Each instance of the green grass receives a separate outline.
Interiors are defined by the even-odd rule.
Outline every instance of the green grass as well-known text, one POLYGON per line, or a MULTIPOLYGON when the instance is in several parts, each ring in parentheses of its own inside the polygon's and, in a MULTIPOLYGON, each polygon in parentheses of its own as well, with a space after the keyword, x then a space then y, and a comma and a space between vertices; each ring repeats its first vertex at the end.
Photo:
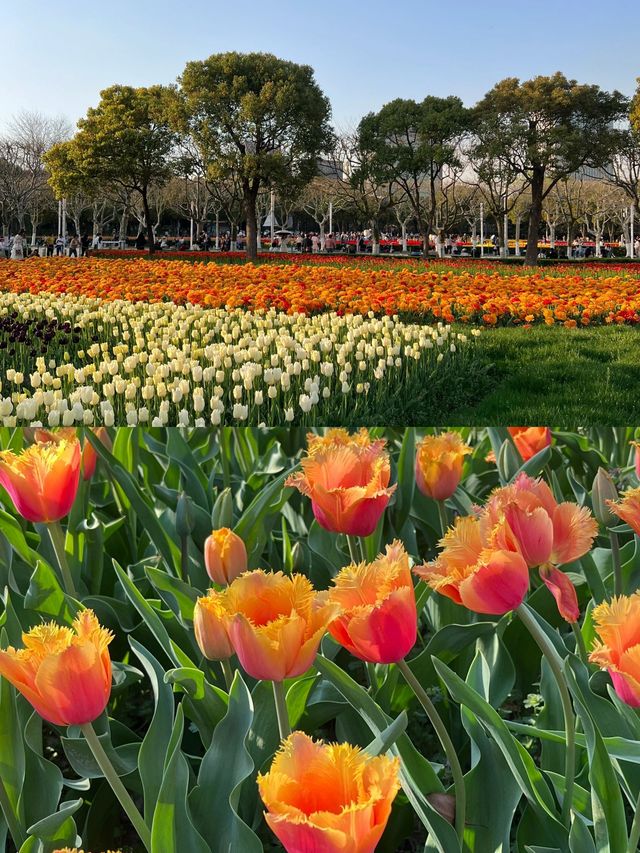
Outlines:
POLYGON ((505 328, 484 331, 478 343, 477 356, 491 364, 488 374, 490 380, 475 398, 447 412, 447 422, 461 425, 488 424, 530 425, 551 423, 600 425, 616 425, 640 422, 640 330, 632 327, 609 327, 569 330, 562 328, 535 327, 531 329, 505 328))

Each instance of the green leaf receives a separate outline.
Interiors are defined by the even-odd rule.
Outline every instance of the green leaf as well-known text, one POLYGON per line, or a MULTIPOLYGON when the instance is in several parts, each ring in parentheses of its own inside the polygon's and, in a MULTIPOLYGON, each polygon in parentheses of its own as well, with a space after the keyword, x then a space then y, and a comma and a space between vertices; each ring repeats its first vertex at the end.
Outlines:
POLYGON ((257 566, 267 540, 269 530, 274 518, 280 511, 294 490, 284 487, 284 482, 292 471, 286 471, 263 488, 244 511, 234 531, 244 542, 247 549, 249 565, 257 566))
POLYGON ((176 648, 159 616, 135 585, 131 579, 118 563, 114 559, 113 564, 126 596, 140 614, 158 642, 167 655, 173 665, 180 667, 187 663, 192 664, 185 652, 178 654, 176 648))
POLYGON ((164 680, 164 670, 154 656, 133 637, 129 637, 130 646, 140 661, 151 683, 155 704, 153 716, 149 724, 139 751, 138 764, 144 795, 144 817, 147 824, 151 824, 160 789, 165 755, 172 731, 174 719, 174 702, 172 689, 164 680))
POLYGON ((394 529, 399 532, 403 527, 409 516, 413 502, 415 487, 415 429, 406 427, 404 433, 397 465, 397 486, 393 518, 394 529))
POLYGON ((59 622, 70 625, 77 613, 78 607, 69 603, 74 600, 68 598, 62 588, 57 576, 49 564, 39 560, 31 576, 28 590, 24 599, 24 607, 50 617, 59 622))
POLYGON ((149 506, 144 494, 131 474, 115 456, 111 454, 97 438, 89 431, 86 435, 88 440, 107 465, 110 472, 123 491, 135 512, 141 525, 155 546, 168 567, 175 572, 179 563, 179 550, 176 545, 169 540, 153 508, 149 506))
POLYGON ((184 712, 197 726, 203 745, 207 748, 211 741, 215 727, 227 712, 228 698, 225 692, 207 681, 202 670, 191 667, 182 667, 168 670, 164 677, 166 682, 178 688, 186 694, 182 703, 184 712))
POLYGON ((192 623, 195 603, 200 593, 182 580, 168 574, 163 570, 150 567, 146 567, 145 572, 150 581, 164 602, 184 624, 192 623))
MULTIPOLYGON (((206 843, 195 827, 188 806, 189 765, 180 748, 183 734, 184 718, 181 705, 179 704, 167 753, 156 806, 154 812, 151 834, 152 838, 152 850, 157 850, 163 853, 210 853, 211 849, 206 843)), ((212 803, 217 799, 217 793, 214 789, 210 794, 212 803)))
POLYGON ((376 756, 385 753, 395 744, 398 739, 406 730, 408 723, 408 717, 406 711, 403 710, 399 716, 394 720, 367 745, 364 749, 371 755, 376 756))
POLYGON ((15 552, 31 567, 35 568, 38 561, 42 561, 42 557, 28 545, 21 527, 17 519, 5 511, 0 508, 0 533, 7 541, 15 552))
POLYGON ((591 784, 592 811, 594 824, 594 831, 597 850, 612 853, 625 853, 627 846, 627 834, 624 803, 614 768, 602 738, 587 707, 584 697, 577 680, 570 659, 563 667, 568 686, 573 696, 576 712, 582 724, 586 741, 589 760, 589 780, 591 784))
POLYGON ((435 668, 456 701, 470 709, 482 723, 495 740, 521 789, 535 811, 541 815, 560 834, 564 837, 565 831, 555 812, 555 806, 552 794, 542 775, 529 754, 513 736, 496 710, 445 664, 434 657, 433 662, 435 668))
MULTIPOLYGON (((26 828, 23 810, 20 800, 25 774, 25 754, 20 721, 18 714, 15 689, 6 679, 0 676, 0 784, 4 785, 5 792, 17 823, 24 833, 26 828)), ((3 648, 6 643, 3 636, 3 648)))
POLYGON ((83 805, 83 799, 63 802, 58 811, 37 822, 28 828, 28 834, 33 837, 24 842, 19 853, 47 853, 62 846, 75 846, 77 834, 76 824, 72 817, 83 805))
POLYGON ((257 837, 238 814, 238 806, 243 782, 250 777, 254 769, 254 763, 246 748, 246 741, 253 719, 253 705, 250 693, 237 670, 229 695, 229 705, 227 713, 216 727, 211 744, 201 762, 197 785, 189 795, 189 802, 195 825, 208 844, 210 850, 223 851, 241 850, 247 853, 262 853, 262 846, 257 837))
POLYGON ((521 465, 514 475, 511 478, 512 482, 519 474, 525 474, 533 478, 538 477, 542 472, 551 459, 552 451, 551 446, 546 446, 521 465))

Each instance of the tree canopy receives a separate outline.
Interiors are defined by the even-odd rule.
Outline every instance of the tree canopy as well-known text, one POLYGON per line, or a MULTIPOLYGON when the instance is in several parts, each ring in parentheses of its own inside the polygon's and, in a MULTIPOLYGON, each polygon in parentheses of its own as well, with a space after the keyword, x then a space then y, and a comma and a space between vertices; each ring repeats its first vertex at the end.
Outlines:
POLYGON ((253 258, 257 253, 256 200, 261 189, 302 187, 316 174, 318 157, 331 147, 330 110, 329 102, 317 84, 311 67, 279 59, 268 53, 230 53, 214 55, 203 61, 188 63, 180 79, 182 100, 178 123, 193 136, 213 177, 224 179, 237 175, 242 187, 247 225, 247 254, 253 258))
POLYGON ((99 186, 118 185, 130 192, 138 193, 142 202, 149 245, 153 249, 154 237, 149 205, 149 191, 152 185, 161 185, 169 179, 172 173, 171 157, 177 140, 177 134, 170 120, 172 103, 175 99, 175 90, 162 86, 142 87, 118 86, 103 90, 97 107, 89 109, 85 118, 78 121, 78 131, 72 139, 54 146, 44 158, 51 175, 51 184, 60 196, 82 191, 93 194, 99 186))

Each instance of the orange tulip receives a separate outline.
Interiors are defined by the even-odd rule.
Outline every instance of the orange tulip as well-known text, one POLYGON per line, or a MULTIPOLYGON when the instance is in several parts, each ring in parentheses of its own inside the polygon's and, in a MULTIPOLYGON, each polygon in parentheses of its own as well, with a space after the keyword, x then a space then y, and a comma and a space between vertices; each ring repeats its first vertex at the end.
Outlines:
POLYGON ((525 474, 520 474, 511 485, 494 490, 490 496, 480 520, 486 535, 494 544, 502 545, 500 536, 490 532, 495 529, 504 531, 505 527, 495 528, 498 523, 504 521, 508 527, 509 535, 530 568, 539 566, 541 578, 555 597, 561 615, 569 622, 577 621, 579 610, 574 587, 568 577, 559 571, 555 566, 570 563, 583 555, 590 549, 597 532, 597 524, 589 509, 570 502, 557 503, 547 483, 540 479, 534 479, 525 474))
POLYGON ((616 692, 623 701, 634 707, 640 707, 640 591, 632 595, 615 597, 609 602, 604 602, 594 608, 592 615, 595 628, 601 640, 596 641, 590 656, 590 660, 609 672, 616 692))
POLYGON ((344 429, 332 429, 323 436, 308 435, 308 456, 302 460, 302 470, 289 477, 284 485, 296 488, 311 499, 314 516, 322 527, 332 532, 358 536, 368 536, 373 532, 396 486, 389 487, 390 473, 390 463, 384 440, 377 440, 372 442, 366 429, 352 436, 344 429))
POLYGON ((417 449, 415 471, 417 485, 422 493, 435 500, 446 500, 454 493, 460 481, 464 459, 465 455, 472 452, 471 448, 465 444, 457 432, 449 432, 439 435, 433 435, 425 436, 419 444, 417 449))
POLYGON ((551 444, 552 437, 550 427, 507 427, 523 460, 526 461, 551 444))
POLYGON ((621 520, 625 522, 640 536, 640 487, 627 490, 623 492, 618 501, 607 501, 607 503, 613 513, 615 513, 621 520))
POLYGON ((227 585, 239 575, 247 571, 248 563, 246 548, 242 539, 228 528, 221 528, 212 532, 205 542, 204 549, 204 556, 206 569, 211 580, 220 585, 227 585))
POLYGON ((258 570, 244 573, 222 591, 210 590, 206 597, 198 599, 205 627, 200 629, 203 652, 209 641, 214 648, 221 650, 224 641, 217 625, 220 624, 246 672, 256 679, 278 681, 300 675, 310 668, 315 658, 320 641, 330 621, 337 613, 337 607, 327 602, 325 593, 316 593, 306 576, 295 574, 288 577, 281 572, 271 573, 258 570))
POLYGON ((222 602, 212 589, 208 595, 198 598, 194 609, 194 630, 197 643, 203 655, 210 660, 225 660, 231 657, 234 652, 227 630, 226 619, 226 610, 222 602))
POLYGON ((385 829, 394 799, 399 789, 399 759, 386 756, 371 757, 362 749, 346 744, 323 744, 300 732, 294 732, 282 745, 267 773, 258 775, 259 793, 266 807, 265 819, 287 853, 373 853, 385 829))
MULTIPOLYGON (((36 442, 41 443, 59 442, 61 440, 66 440, 71 441, 77 437, 77 432, 75 427, 64 427, 53 431, 41 428, 36 429, 34 436, 36 442)), ((89 441, 85 440, 82 450, 82 476, 85 481, 90 480, 94 474, 97 463, 97 453, 89 441)), ((91 429, 98 439, 107 449, 111 450, 112 446, 111 440, 106 428, 102 426, 91 429)))
POLYGON ((334 586, 329 592, 328 600, 339 607, 339 614, 329 625, 330 634, 354 655, 363 660, 376 663, 392 663, 404 658, 415 644, 417 631, 417 617, 415 597, 408 556, 402 544, 396 541, 386 549, 386 553, 370 564, 351 565, 342 569, 334 579, 334 586))
POLYGON ((59 726, 81 725, 94 721, 104 710, 109 699, 111 688, 111 663, 108 647, 113 638, 111 632, 101 627, 93 611, 88 609, 81 612, 74 621, 72 628, 60 626, 53 622, 36 626, 22 636, 25 648, 0 650, 0 673, 20 691, 42 717, 52 723, 59 726))
MULTIPOLYGON (((501 614, 517 608, 524 601, 529 585, 529 572, 525 561, 517 550, 504 548, 495 549, 488 546, 481 523, 475 516, 457 517, 454 527, 449 529, 441 541, 442 552, 434 562, 415 568, 414 572, 434 589, 459 604, 480 613, 501 614)), ((501 535, 506 542, 509 532, 507 528, 501 535)))
POLYGON ((0 483, 10 495, 18 512, 26 519, 33 522, 50 522, 57 521, 68 514, 74 501, 78 487, 81 457, 79 441, 74 439, 32 445, 19 454, 8 451, 0 451, 0 483))

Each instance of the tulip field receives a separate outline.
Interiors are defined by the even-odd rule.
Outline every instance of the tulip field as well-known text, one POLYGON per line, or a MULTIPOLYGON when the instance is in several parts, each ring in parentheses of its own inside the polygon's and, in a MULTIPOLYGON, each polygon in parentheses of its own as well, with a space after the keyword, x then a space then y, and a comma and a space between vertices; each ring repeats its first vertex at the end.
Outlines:
POLYGON ((640 446, 638 428, 551 429, 546 427, 398 428, 307 430, 299 427, 255 428, 11 428, 0 427, 0 845, 10 853, 67 853, 72 850, 169 853, 345 853, 636 852, 640 841, 640 446))
POLYGON ((27 259, 23 264, 0 260, 0 425, 36 427, 115 425, 167 427, 392 424, 504 422, 513 419, 554 421, 566 410, 572 423, 609 422, 615 410, 623 420, 633 421, 639 408, 628 382, 640 355, 634 330, 640 319, 640 267, 636 264, 560 264, 535 270, 480 260, 424 261, 412 258, 264 255, 257 264, 242 263, 233 254, 205 262, 117 255, 113 257, 27 259), (532 377, 533 364, 549 379, 543 395, 532 377))

